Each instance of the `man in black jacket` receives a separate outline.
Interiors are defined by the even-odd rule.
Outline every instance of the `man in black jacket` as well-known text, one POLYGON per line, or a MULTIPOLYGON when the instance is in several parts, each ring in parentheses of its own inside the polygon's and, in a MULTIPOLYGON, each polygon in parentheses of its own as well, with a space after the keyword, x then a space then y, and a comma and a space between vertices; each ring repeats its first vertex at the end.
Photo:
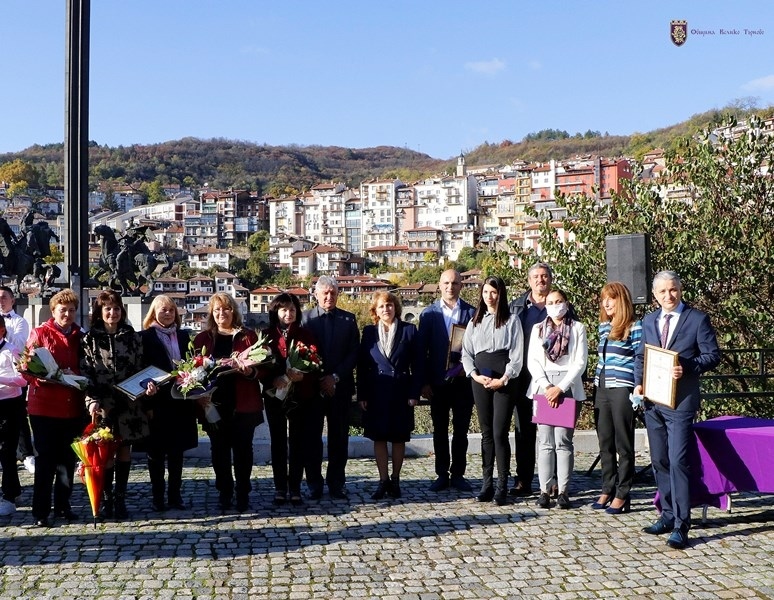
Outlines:
POLYGON ((317 306, 303 313, 302 325, 312 331, 318 344, 323 364, 322 375, 320 380, 321 402, 313 408, 314 412, 310 417, 309 451, 306 462, 306 474, 310 499, 318 499, 322 496, 323 480, 321 472, 322 456, 322 435, 324 419, 328 421, 328 464, 326 478, 330 496, 335 499, 346 499, 345 470, 348 457, 349 413, 355 390, 353 371, 356 365, 360 334, 354 314, 336 307, 338 292, 337 282, 331 277, 321 276, 316 283, 314 290, 317 306))
POLYGON ((510 492, 513 496, 530 496, 533 492, 532 485, 535 469, 536 426, 532 421, 532 402, 526 395, 531 381, 531 377, 527 366, 527 353, 532 327, 546 318, 545 300, 551 289, 553 274, 550 266, 546 263, 539 262, 532 265, 528 271, 529 290, 511 302, 509 307, 512 313, 520 318, 524 335, 524 365, 517 379, 515 412, 516 434, 515 454, 516 462, 516 474, 514 478, 515 485, 510 492))

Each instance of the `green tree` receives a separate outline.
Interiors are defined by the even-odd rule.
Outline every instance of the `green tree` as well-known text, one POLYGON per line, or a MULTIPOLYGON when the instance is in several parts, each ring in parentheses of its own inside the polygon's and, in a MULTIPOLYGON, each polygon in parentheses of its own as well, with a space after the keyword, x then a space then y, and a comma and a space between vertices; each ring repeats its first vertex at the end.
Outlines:
POLYGON ((140 189, 142 193, 146 196, 147 203, 150 204, 162 202, 167 200, 161 181, 158 178, 150 182, 141 184, 140 189))
POLYGON ((283 289, 292 287, 297 284, 297 278, 293 274, 291 269, 287 267, 283 267, 269 279, 270 283, 283 289))
MULTIPOLYGON (((588 328, 592 341, 596 330, 599 291, 605 282, 605 236, 619 234, 646 233, 650 239, 652 273, 665 269, 677 271, 683 280, 686 301, 709 314, 722 346, 741 348, 774 346, 774 253, 771 249, 774 244, 774 181, 767 173, 769 165, 774 164, 774 137, 760 133, 761 121, 753 117, 746 131, 734 139, 717 139, 708 128, 698 135, 681 139, 666 154, 666 170, 658 180, 636 179, 625 182, 620 193, 613 194, 609 204, 600 206, 594 199, 583 195, 556 196, 557 204, 566 208, 569 216, 557 223, 544 216, 540 224, 540 258, 554 266, 556 285, 565 289, 588 328)), ((528 266, 538 258, 534 251, 517 252, 522 260, 519 277, 524 278, 528 266)), ((725 365, 732 370, 746 367, 739 364, 725 365)), ((725 125, 736 125, 734 119, 725 121, 725 125)), ((725 363, 733 359, 729 356, 724 356, 725 363)))

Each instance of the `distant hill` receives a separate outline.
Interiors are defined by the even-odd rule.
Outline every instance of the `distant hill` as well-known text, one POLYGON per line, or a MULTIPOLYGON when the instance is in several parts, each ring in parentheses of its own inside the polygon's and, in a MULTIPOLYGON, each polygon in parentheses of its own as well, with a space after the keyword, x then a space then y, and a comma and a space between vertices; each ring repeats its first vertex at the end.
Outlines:
MULTIPOLYGON (((359 149, 318 146, 273 146, 223 139, 185 138, 156 144, 110 147, 90 144, 90 179, 94 186, 98 181, 111 180, 136 184, 157 180, 163 183, 178 183, 190 186, 203 186, 206 182, 213 189, 249 189, 265 194, 293 193, 327 181, 341 181, 353 187, 365 179, 376 177, 396 177, 409 183, 430 175, 453 171, 457 159, 442 160, 404 148, 387 146, 359 149)), ((515 161, 539 162, 567 159, 580 155, 625 156, 639 158, 656 147, 669 148, 678 138, 693 134, 709 125, 718 124, 728 115, 743 118, 754 112, 766 117, 774 116, 774 106, 761 110, 744 106, 731 106, 696 115, 685 122, 651 132, 622 136, 613 136, 597 132, 576 133, 548 130, 531 134, 519 142, 485 143, 465 153, 468 166, 488 164, 509 164, 515 161)), ((20 152, 0 154, 0 164, 17 159, 32 163, 37 167, 48 185, 63 185, 63 144, 35 145, 20 152)))

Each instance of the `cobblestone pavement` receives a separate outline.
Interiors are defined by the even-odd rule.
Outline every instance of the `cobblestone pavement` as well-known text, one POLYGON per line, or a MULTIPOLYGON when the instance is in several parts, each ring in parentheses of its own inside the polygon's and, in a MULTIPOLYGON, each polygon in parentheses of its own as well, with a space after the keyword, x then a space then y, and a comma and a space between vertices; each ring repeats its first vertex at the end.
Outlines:
MULTIPOLYGON (((404 499, 376 502, 368 499, 375 483, 375 465, 371 459, 353 459, 348 466, 350 501, 309 501, 302 507, 273 507, 270 466, 262 465, 254 469, 253 513, 220 512, 208 460, 187 458, 184 491, 191 510, 153 514, 150 508, 149 487, 143 465, 136 463, 132 472, 129 503, 133 520, 100 524, 57 522, 47 530, 31 528, 31 475, 21 472, 24 492, 16 515, 0 519, 0 597, 5 598, 388 598, 400 599, 513 598, 539 595, 543 598, 774 598, 774 512, 771 495, 738 495, 730 515, 711 508, 705 524, 696 509, 690 547, 680 552, 665 546, 666 536, 647 536, 640 529, 654 519, 652 480, 635 488, 632 513, 619 516, 602 515, 588 507, 597 491, 599 472, 585 476, 593 456, 578 455, 573 483, 574 510, 538 509, 532 499, 515 501, 503 507, 475 502, 470 495, 451 490, 433 494, 427 490, 433 467, 433 457, 407 459, 403 475, 404 499)), ((84 485, 77 484, 73 507, 84 516, 89 513, 84 485)), ((480 473, 479 456, 471 456, 471 477, 480 473)))

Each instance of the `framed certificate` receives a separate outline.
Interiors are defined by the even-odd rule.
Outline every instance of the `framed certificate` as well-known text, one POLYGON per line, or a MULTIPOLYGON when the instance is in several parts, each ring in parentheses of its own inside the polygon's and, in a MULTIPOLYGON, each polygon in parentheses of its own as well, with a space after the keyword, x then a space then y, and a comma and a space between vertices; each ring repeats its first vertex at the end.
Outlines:
POLYGON ((154 366, 149 366, 134 375, 115 385, 114 387, 122 392, 132 400, 136 400, 141 396, 145 394, 148 380, 153 380, 158 386, 174 378, 172 374, 154 366))
POLYGON ((451 330, 449 348, 447 355, 446 367, 447 371, 461 362, 462 345, 466 327, 465 325, 453 324, 451 330))
POLYGON ((675 409, 676 381, 672 375, 672 368, 678 365, 678 352, 664 349, 657 346, 646 344, 644 356, 643 391, 646 400, 675 409))

